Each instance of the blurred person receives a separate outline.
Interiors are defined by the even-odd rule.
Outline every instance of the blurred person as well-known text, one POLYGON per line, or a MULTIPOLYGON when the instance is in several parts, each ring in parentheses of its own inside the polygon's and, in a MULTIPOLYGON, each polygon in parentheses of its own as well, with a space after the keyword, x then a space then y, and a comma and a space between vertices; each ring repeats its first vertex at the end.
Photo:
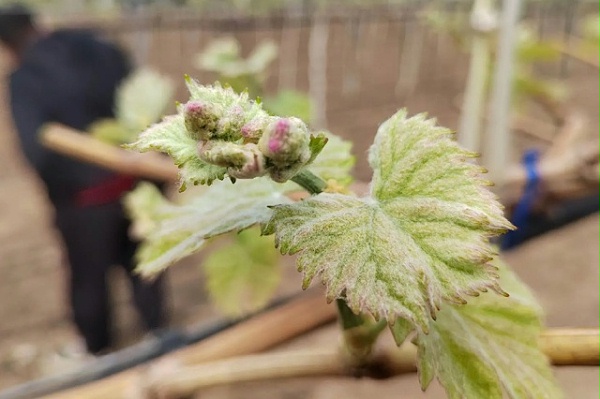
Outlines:
POLYGON ((166 325, 164 303, 164 282, 161 278, 152 282, 143 281, 133 273, 134 264, 132 258, 137 245, 128 238, 128 224, 120 202, 122 195, 134 185, 134 178, 115 174, 107 170, 71 159, 46 149, 40 144, 37 137, 40 127, 49 122, 56 122, 83 131, 97 119, 113 117, 115 89, 130 70, 129 61, 122 51, 89 31, 81 30, 59 30, 45 33, 36 26, 32 13, 23 6, 14 5, 0 8, 0 42, 14 62, 14 69, 9 77, 9 93, 12 115, 24 155, 45 185, 49 199, 54 208, 56 226, 62 237, 69 266, 68 286, 71 311, 74 322, 84 340, 88 353, 103 354, 111 347, 111 314, 109 306, 108 272, 111 266, 118 264, 126 269, 132 288, 134 302, 146 330, 158 330, 166 325))

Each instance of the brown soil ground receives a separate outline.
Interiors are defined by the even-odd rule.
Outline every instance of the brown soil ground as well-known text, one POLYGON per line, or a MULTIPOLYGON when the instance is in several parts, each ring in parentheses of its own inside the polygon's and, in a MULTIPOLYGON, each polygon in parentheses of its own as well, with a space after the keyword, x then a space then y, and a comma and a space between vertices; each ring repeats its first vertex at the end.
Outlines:
MULTIPOLYGON (((0 110, 0 281, 0 389, 32 379, 48 372, 47 360, 50 353, 75 338, 65 303, 60 241, 52 226, 51 213, 38 180, 26 166, 17 148, 7 109, 4 105, 0 110)), ((598 214, 534 240, 507 254, 506 259, 533 289, 546 309, 550 326, 598 327, 598 214)), ((246 384, 211 389, 201 394, 202 398, 244 398, 251 397, 324 399, 345 397, 364 398, 442 398, 442 390, 435 385, 425 394, 421 393, 414 374, 383 381, 328 379, 297 379, 258 384, 246 384)), ((173 326, 186 326, 219 316, 209 303, 202 287, 203 277, 196 259, 185 261, 170 270, 170 280, 173 326)), ((375 106, 350 115, 341 110, 332 110, 329 116, 331 130, 356 141, 355 151, 359 158, 356 176, 365 180, 370 176, 363 156, 374 134, 377 121, 381 121, 398 107, 398 101, 384 106, 375 106)), ((459 80, 421 87, 416 95, 405 101, 412 112, 427 111, 449 127, 456 128, 457 112, 450 102, 459 92, 463 82, 459 80)), ((117 310, 115 328, 121 346, 141 339, 136 319, 129 304, 128 292, 122 274, 114 272, 114 300, 117 310)), ((569 398, 589 399, 598 397, 598 367, 564 367, 555 371, 569 398)), ((572 104, 585 111, 591 121, 590 132, 598 132, 598 74, 572 73, 568 84, 574 94, 572 104)), ((325 328, 287 345, 293 347, 311 344, 330 345, 338 339, 333 328, 325 328)), ((285 271, 285 284, 280 293, 297 291, 299 279, 291 266, 285 271)), ((529 143, 528 139, 518 139, 519 144, 529 143)))

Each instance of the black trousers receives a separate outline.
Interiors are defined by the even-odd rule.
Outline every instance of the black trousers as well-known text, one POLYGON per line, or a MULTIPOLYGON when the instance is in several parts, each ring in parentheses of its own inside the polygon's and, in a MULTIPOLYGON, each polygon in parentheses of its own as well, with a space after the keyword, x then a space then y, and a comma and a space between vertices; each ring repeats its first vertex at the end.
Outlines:
POLYGON ((112 265, 119 265, 125 268, 131 284, 134 303, 146 330, 151 330, 165 327, 166 315, 164 304, 164 278, 159 278, 151 282, 143 280, 133 273, 134 263, 132 259, 137 245, 128 238, 128 221, 119 202, 99 206, 83 207, 56 205, 56 224, 62 236, 69 266, 69 298, 73 319, 87 346, 88 352, 97 353, 106 350, 111 344, 111 316, 108 283, 108 272, 112 265))

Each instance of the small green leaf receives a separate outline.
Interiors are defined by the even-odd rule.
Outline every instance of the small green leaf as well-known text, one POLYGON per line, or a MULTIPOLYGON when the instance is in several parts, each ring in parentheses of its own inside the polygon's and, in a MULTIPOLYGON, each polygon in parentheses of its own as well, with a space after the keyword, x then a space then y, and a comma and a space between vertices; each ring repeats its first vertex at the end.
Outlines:
MULTIPOLYGON (((355 162, 355 158, 351 153, 352 143, 341 138, 329 132, 325 131, 320 133, 315 137, 311 138, 310 147, 314 160, 310 161, 306 169, 326 182, 333 180, 339 184, 346 187, 353 181, 351 170, 355 162)), ((292 181, 285 183, 285 191, 298 191, 298 185, 292 181)))
POLYGON ((540 39, 536 32, 530 27, 526 25, 522 25, 517 28, 516 51, 516 57, 517 65, 521 67, 537 62, 553 62, 559 60, 561 56, 560 51, 555 44, 548 42, 540 41, 540 39))
POLYGON ((355 159, 351 152, 352 146, 351 142, 329 132, 323 132, 319 135, 324 135, 326 139, 326 144, 315 159, 308 166, 308 170, 326 181, 333 180, 344 186, 349 186, 353 179, 350 173, 355 162, 355 159))
POLYGON ((190 100, 201 101, 208 103, 217 104, 224 108, 239 107, 243 116, 247 122, 255 118, 260 118, 267 117, 268 113, 262 109, 261 104, 255 101, 251 101, 246 91, 239 94, 230 88, 223 87, 218 83, 212 86, 205 86, 192 79, 187 79, 186 84, 190 94, 190 100))
POLYGON ((280 186, 264 178, 240 181, 233 185, 229 182, 220 182, 206 189, 201 196, 193 198, 185 204, 177 205, 166 202, 155 208, 154 215, 145 216, 155 222, 154 230, 147 234, 136 255, 138 262, 137 271, 146 276, 152 276, 179 260, 199 250, 207 239, 231 231, 240 231, 259 223, 265 223, 270 217, 272 212, 268 207, 273 205, 292 202, 280 192, 280 186))
MULTIPOLYGON (((118 87, 115 100, 116 105, 115 110, 115 118, 131 132, 139 132, 161 119, 167 107, 171 103, 175 88, 173 82, 168 78, 150 69, 142 68, 135 71, 122 82, 118 87)), ((128 142, 132 139, 131 135, 123 142, 128 142)))
POLYGON ((406 119, 406 111, 401 111, 381 125, 370 153, 370 162, 374 169, 370 199, 331 194, 321 194, 297 204, 276 206, 271 220, 264 228, 264 234, 274 233, 282 254, 298 253, 298 267, 304 274, 304 287, 308 286, 315 276, 320 276, 326 285, 328 300, 340 298, 344 292, 348 305, 356 314, 365 311, 388 320, 407 319, 423 331, 427 331, 430 319, 445 300, 463 304, 466 296, 490 289, 503 293, 496 280, 495 267, 488 264, 495 253, 487 241, 488 237, 502 232, 510 227, 493 195, 482 187, 483 180, 479 178, 480 168, 466 161, 472 154, 460 148, 451 138, 448 130, 437 126, 422 115, 406 119))
POLYGON ((247 59, 241 58, 241 48, 239 43, 234 37, 227 37, 214 40, 205 48, 203 52, 196 56, 194 63, 197 68, 210 71, 217 72, 226 78, 235 78, 243 76, 248 76, 259 75, 265 72, 269 64, 276 58, 278 49, 276 44, 270 40, 263 41, 257 45, 247 59))
POLYGON ((414 331, 414 325, 409 321, 405 319, 399 318, 394 321, 394 324, 390 325, 390 329, 395 342, 399 346, 406 340, 410 333, 414 331))
POLYGON ((505 267, 500 268, 502 286, 510 293, 509 299, 488 293, 471 301, 468 305, 446 306, 439 312, 436 321, 430 321, 429 334, 418 334, 416 341, 418 348, 418 367, 422 386, 425 390, 435 375, 446 390, 449 398, 486 399, 502 398, 504 392, 512 399, 546 398, 550 399, 561 398, 562 394, 554 380, 548 361, 539 348, 538 341, 541 330, 541 309, 523 283, 505 267))
POLYGON ((160 221, 168 218, 173 214, 177 214, 177 206, 166 199, 155 185, 147 182, 140 182, 132 192, 127 193, 123 200, 124 207, 128 216, 132 221, 131 234, 138 239, 143 239, 149 236, 157 227, 160 221))
POLYGON ((309 147, 311 154, 308 163, 313 162, 321 152, 327 144, 328 140, 324 133, 318 133, 320 134, 310 136, 309 147))
POLYGON ((513 79, 513 86, 515 101, 517 101, 529 98, 544 98, 548 100, 557 102, 564 101, 568 93, 568 88, 564 83, 557 80, 545 79, 540 79, 527 72, 517 70, 513 79))
POLYGON ((597 48, 600 37, 600 14, 587 14, 579 23, 579 27, 585 39, 595 43, 597 48))
POLYGON ((260 236, 256 229, 247 229, 231 237, 231 242, 213 252, 204 260, 202 265, 206 273, 208 291, 213 301, 219 309, 229 316, 240 316, 263 308, 274 293, 280 280, 279 256, 275 248, 271 237, 260 236))
POLYGON ((113 145, 121 145, 133 141, 139 132, 147 128, 152 124, 160 120, 172 98, 174 89, 173 83, 167 78, 150 69, 143 68, 135 71, 121 82, 117 90, 115 100, 115 117, 98 121, 92 124, 88 129, 95 138, 113 145))
POLYGON ((257 44, 257 45, 245 61, 246 73, 255 75, 259 75, 265 73, 269 65, 276 59, 278 51, 278 47, 273 40, 265 40, 257 44))
POLYGON ((130 141, 132 137, 135 133, 126 128, 124 125, 115 119, 109 118, 101 119, 91 124, 87 129, 94 138, 103 142, 113 145, 121 145, 130 141))
POLYGON ((282 90, 272 97, 270 96, 265 98, 264 104, 264 108, 272 115, 287 117, 293 116, 301 119, 306 122, 311 121, 312 109, 312 105, 310 99, 306 94, 292 90, 282 90))
POLYGON ((197 55, 194 61, 194 65, 198 68, 204 70, 222 73, 228 76, 236 76, 243 73, 243 68, 240 57, 241 49, 239 42, 234 37, 225 37, 211 41, 205 49, 201 53, 197 55))

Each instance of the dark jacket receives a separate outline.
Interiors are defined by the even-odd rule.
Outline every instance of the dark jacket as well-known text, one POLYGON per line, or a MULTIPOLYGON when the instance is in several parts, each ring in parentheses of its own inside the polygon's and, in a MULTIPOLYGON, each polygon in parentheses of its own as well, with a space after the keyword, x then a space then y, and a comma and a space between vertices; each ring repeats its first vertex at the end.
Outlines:
POLYGON ((97 185, 111 178, 111 172, 89 164, 79 162, 46 149, 40 144, 37 136, 42 125, 48 122, 56 122, 84 131, 96 120, 113 116, 115 88, 130 71, 129 62, 123 53, 113 45, 101 40, 89 31, 73 30, 59 30, 35 42, 27 51, 20 66, 10 77, 10 97, 13 116, 24 154, 46 185, 49 197, 56 204, 71 203, 78 192, 97 185))

